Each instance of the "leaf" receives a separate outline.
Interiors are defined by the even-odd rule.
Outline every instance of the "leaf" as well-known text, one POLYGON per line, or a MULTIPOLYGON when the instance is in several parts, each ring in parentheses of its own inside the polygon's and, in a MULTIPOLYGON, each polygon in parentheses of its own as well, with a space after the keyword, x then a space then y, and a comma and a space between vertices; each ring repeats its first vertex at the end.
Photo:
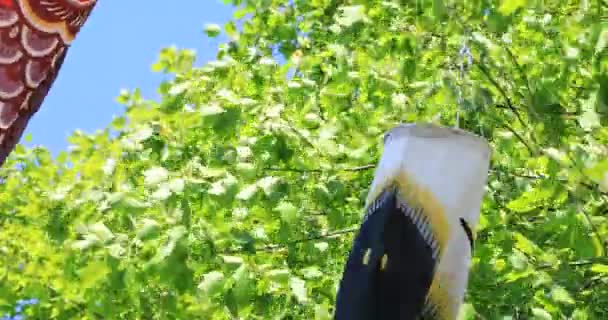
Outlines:
POLYGON ((270 195, 272 192, 274 188, 279 181, 279 178, 275 177, 265 177, 259 180, 258 179, 257 185, 263 190, 266 195, 270 195))
POLYGON ((604 274, 608 274, 608 265, 600 264, 593 264, 591 267, 591 271, 594 272, 604 274))
POLYGON ((446 15, 447 11, 444 3, 443 0, 433 0, 433 10, 435 17, 440 19, 441 21, 446 15))
POLYGON ((163 182, 155 192, 151 194, 151 198, 155 200, 162 201, 167 199, 171 196, 171 192, 169 184, 163 182))
MULTIPOLYGON (((515 251, 514 253, 509 256, 509 260, 513 267, 514 268, 518 270, 523 270, 527 267, 528 263, 526 258, 523 254, 518 251, 515 251)), ((514 280, 513 277, 512 280, 514 280)))
POLYGON ((298 211, 297 209, 292 203, 288 202, 282 202, 277 205, 274 210, 279 212, 281 215, 281 219, 287 223, 291 224, 295 222, 298 216, 298 211))
POLYGON ((211 188, 207 192, 213 195, 221 195, 225 193, 226 191, 226 190, 222 181, 218 181, 211 184, 211 188))
POLYGON ((573 320, 590 320, 590 318, 588 314, 585 310, 579 309, 575 309, 577 310, 574 310, 570 319, 573 320))
POLYGON ((207 178, 214 178, 219 177, 225 174, 226 172, 226 170, 224 169, 216 168, 202 167, 199 169, 202 175, 207 178))
POLYGON ((600 118, 597 113, 593 110, 590 109, 586 111, 579 117, 579 122, 581 126, 583 128, 588 130, 601 127, 600 118))
POLYGON ((178 194, 183 192, 185 183, 184 184, 184 180, 181 178, 176 178, 169 181, 168 188, 173 192, 178 194))
POLYGON ((552 316, 546 311, 540 308, 532 308, 532 313, 534 317, 534 319, 543 320, 552 320, 552 316))
POLYGON ((520 233, 514 231, 513 235, 516 242, 515 247, 524 253, 530 255, 534 254, 537 250, 538 249, 536 245, 531 241, 520 233))
POLYGON ((498 7, 498 11, 504 15, 510 15, 516 11, 518 9, 523 7, 527 4, 527 0, 512 0, 508 1, 503 1, 499 8, 498 7))
POLYGON ((244 262, 242 258, 237 256, 228 256, 224 255, 222 257, 224 261, 224 263, 231 265, 238 265, 236 266, 243 264, 243 262, 244 262))
POLYGON ((188 81, 184 82, 178 83, 172 86, 168 93, 168 94, 172 96, 176 96, 181 94, 189 90, 192 85, 192 83, 188 81))
POLYGON ((92 288, 99 282, 106 277, 106 276, 110 271, 105 262, 101 261, 92 261, 85 267, 79 270, 78 274, 80 279, 79 285, 84 289, 92 288))
POLYGON ((603 30, 602 31, 599 36, 595 47, 595 54, 598 54, 602 52, 608 45, 608 28, 607 28, 603 30))
POLYGON ((285 269, 273 269, 275 270, 271 270, 266 273, 267 277, 273 281, 284 284, 286 284, 290 278, 290 274, 289 270, 285 269))
POLYGON ((292 292, 297 299, 298 302, 303 304, 308 302, 308 298, 306 286, 306 282, 303 280, 297 277, 291 277, 290 280, 290 287, 292 292))
POLYGON ((309 279, 321 278, 323 275, 323 274, 318 267, 314 266, 310 266, 312 267, 305 268, 301 271, 304 278, 309 279))
POLYGON ((106 247, 107 250, 110 255, 111 256, 118 259, 124 257, 122 256, 126 253, 126 249, 121 246, 120 244, 116 243, 106 247))
POLYGON ((239 174, 240 177, 247 179, 255 178, 256 174, 256 169, 254 165, 250 163, 239 162, 236 166, 236 169, 239 174))
POLYGON ((74 249, 82 251, 86 250, 95 246, 99 244, 99 240, 95 237, 91 237, 87 239, 74 241, 71 246, 74 249))
POLYGON ((137 232, 136 237, 141 240, 145 240, 153 237, 157 235, 160 228, 160 225, 156 221, 152 219, 151 219, 146 218, 142 219, 141 227, 137 229, 137 232))
POLYGON ((96 223, 88 226, 88 230, 90 233, 95 235, 100 241, 105 243, 106 242, 111 240, 114 238, 114 234, 101 222, 96 223))
POLYGON ((234 273, 232 277, 234 280, 234 284, 232 289, 236 300, 240 307, 241 308, 246 308, 249 306, 251 299, 255 297, 256 293, 255 281, 253 279, 250 271, 245 264, 242 264, 234 273))
POLYGON ((608 73, 604 73, 599 76, 599 87, 597 91, 595 100, 596 104, 595 108, 597 113, 602 115, 602 118, 608 118, 608 73))
POLYGON ((507 203, 507 208, 513 211, 518 212, 527 212, 536 209, 540 206, 552 196, 553 190, 546 188, 536 188, 525 192, 519 197, 507 203))
POLYGON ((138 142, 138 143, 146 140, 152 136, 154 132, 152 128, 148 125, 144 125, 131 135, 131 139, 133 139, 133 141, 138 142))
POLYGON ((314 244, 314 247, 321 252, 322 252, 326 251, 329 246, 327 242, 318 242, 314 244))
POLYGON ((331 320, 332 318, 332 316, 330 312, 327 307, 328 306, 322 305, 316 305, 315 308, 315 320, 331 320))
POLYGON ((177 241, 181 239, 186 235, 187 231, 187 229, 183 226, 174 226, 176 227, 172 227, 168 232, 169 237, 170 241, 177 241))
POLYGON ((226 33, 231 40, 235 41, 239 40, 240 37, 236 26, 234 22, 235 21, 229 21, 228 23, 224 24, 224 29, 226 32, 226 33))
POLYGON ((212 116, 224 113, 227 111, 223 108, 217 105, 211 104, 213 105, 207 105, 200 108, 200 114, 204 117, 212 116))
POLYGON ((585 174, 587 175, 596 182, 596 183, 601 184, 606 180, 606 176, 608 175, 608 159, 603 160, 599 161, 598 162, 589 167, 584 170, 585 174))
POLYGON ((183 238, 187 231, 184 226, 175 226, 168 231, 168 239, 164 245, 158 250, 156 254, 149 262, 149 264, 156 264, 160 263, 172 254, 178 242, 183 238))
POLYGON ((469 303, 464 303, 460 309, 459 313, 458 320, 472 320, 476 319, 476 313, 475 309, 473 305, 469 303))
POLYGON ((337 19, 338 24, 348 27, 358 22, 364 21, 366 20, 365 9, 364 5, 356 5, 352 6, 344 6, 339 8, 340 13, 337 19))
POLYGON ((167 179, 169 175, 168 171, 164 168, 160 167, 154 167, 147 170, 143 173, 144 177, 144 183, 149 186, 152 185, 156 185, 163 181, 168 180, 167 179))
POLYGON ((219 25, 215 24, 207 24, 204 26, 204 30, 207 35, 208 36, 213 38, 218 36, 221 32, 221 28, 219 25))
POLYGON ((237 199, 242 200, 248 200, 253 197, 258 190, 258 185, 256 184, 251 184, 242 189, 236 196, 237 199))
POLYGON ((197 287, 208 295, 213 296, 219 294, 223 288, 224 281, 225 277, 222 272, 216 271, 212 271, 203 275, 203 280, 199 283, 197 287))
POLYGON ((554 286, 551 291, 551 295, 555 301, 560 302, 567 304, 574 304, 575 302, 574 300, 568 292, 562 287, 558 286, 554 286))

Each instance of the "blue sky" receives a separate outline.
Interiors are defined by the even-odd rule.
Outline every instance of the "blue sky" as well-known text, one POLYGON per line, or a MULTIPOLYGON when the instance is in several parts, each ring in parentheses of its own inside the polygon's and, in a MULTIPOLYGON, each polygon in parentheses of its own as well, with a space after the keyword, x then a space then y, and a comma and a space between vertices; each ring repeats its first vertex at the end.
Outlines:
POLYGON ((114 101, 121 88, 132 89, 139 86, 146 98, 157 98, 156 88, 163 79, 162 74, 152 72, 150 66, 156 61, 159 51, 163 48, 174 44, 179 48, 189 48, 197 50, 197 66, 215 58, 218 44, 224 41, 220 38, 207 38, 203 31, 205 23, 215 23, 222 25, 230 19, 234 9, 218 0, 145 1, 141 0, 118 1, 114 0, 99 1, 92 14, 77 37, 69 51, 58 77, 40 109, 30 122, 22 138, 22 143, 28 146, 37 145, 44 145, 54 154, 66 149, 68 144, 66 138, 77 128, 89 133, 103 128, 111 122, 113 115, 123 114, 123 107, 114 101), (29 133, 33 136, 31 142, 24 142, 23 138, 29 133))

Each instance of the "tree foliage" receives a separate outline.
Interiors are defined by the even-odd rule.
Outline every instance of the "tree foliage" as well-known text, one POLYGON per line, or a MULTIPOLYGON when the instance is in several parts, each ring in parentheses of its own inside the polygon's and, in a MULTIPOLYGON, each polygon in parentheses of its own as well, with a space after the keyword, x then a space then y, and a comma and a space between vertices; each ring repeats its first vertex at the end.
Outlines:
POLYGON ((122 92, 118 98, 126 110, 105 129, 91 134, 76 132, 68 139, 72 147, 55 158, 43 147, 29 148, 19 145, 0 173, 0 311, 11 313, 19 299, 40 299, 22 312, 38 319, 330 319, 340 277, 380 151, 382 133, 400 122, 430 121, 459 126, 488 138, 493 148, 492 166, 477 233, 476 250, 463 315, 464 319, 608 319, 607 201, 608 197, 608 29, 604 1, 473 1, 446 3, 440 1, 224 0, 236 6, 233 20, 221 27, 207 24, 204 32, 212 38, 223 32, 231 40, 218 48, 217 60, 194 67, 195 52, 171 47, 164 49, 152 69, 175 76, 159 86, 160 101, 147 100, 136 90, 122 92))

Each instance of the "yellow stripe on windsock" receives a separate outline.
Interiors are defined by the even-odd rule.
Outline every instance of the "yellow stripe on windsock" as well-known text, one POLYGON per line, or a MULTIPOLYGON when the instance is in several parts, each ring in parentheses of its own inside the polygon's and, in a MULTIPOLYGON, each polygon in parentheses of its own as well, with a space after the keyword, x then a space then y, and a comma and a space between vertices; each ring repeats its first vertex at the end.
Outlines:
POLYGON ((437 198, 428 188, 417 185, 411 177, 402 169, 396 176, 385 176, 383 180, 379 181, 373 190, 371 190, 367 200, 366 208, 385 190, 393 186, 397 187, 398 194, 401 199, 407 202, 407 205, 412 208, 420 208, 423 215, 425 215, 430 223, 433 234, 438 244, 440 252, 446 248, 449 237, 449 227, 444 208, 437 198))
POLYGON ((423 316, 437 320, 449 320, 456 319, 457 315, 455 309, 456 306, 452 298, 449 294, 450 290, 449 291, 450 281, 444 277, 443 278, 441 273, 435 273, 431 287, 427 296, 425 308, 423 310, 423 316))

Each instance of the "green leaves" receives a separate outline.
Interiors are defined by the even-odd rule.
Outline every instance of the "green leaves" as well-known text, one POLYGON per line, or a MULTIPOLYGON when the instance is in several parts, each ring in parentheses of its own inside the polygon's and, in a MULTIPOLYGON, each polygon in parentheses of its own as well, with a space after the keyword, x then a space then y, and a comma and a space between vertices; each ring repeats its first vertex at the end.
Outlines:
POLYGON ((355 5, 353 6, 345 6, 339 8, 340 13, 336 20, 341 26, 348 27, 358 22, 366 21, 365 6, 361 5, 355 5))
POLYGON ((236 5, 234 22, 204 25, 205 35, 219 39, 224 32, 230 42, 219 44, 216 60, 194 66, 194 51, 170 46, 162 50, 151 69, 170 75, 159 87, 160 101, 145 100, 139 90, 121 90, 118 100, 126 111, 94 135, 76 132, 68 139, 72 147, 54 158, 46 149, 18 147, 0 173, 0 252, 11 259, 0 262, 3 278, 0 300, 11 304, 19 292, 36 293, 46 303, 31 309, 37 319, 107 318, 230 319, 331 319, 337 285, 354 235, 347 231, 358 226, 373 172, 382 147, 382 133, 400 122, 436 121, 452 127, 458 109, 461 128, 485 137, 493 145, 492 165, 477 233, 476 252, 461 318, 607 319, 608 292, 601 286, 608 278, 603 242, 608 238, 606 207, 608 187, 607 145, 608 93, 607 34, 600 20, 597 0, 571 6, 544 2, 542 8, 525 1, 446 4, 442 1, 354 3, 336 5, 335 1, 237 1, 224 1, 236 5), (460 64, 470 49, 471 66, 460 71, 460 64))
POLYGON ((108 243, 116 237, 103 223, 99 222, 87 226, 83 225, 79 226, 77 231, 78 231, 83 239, 72 242, 72 248, 79 250, 86 250, 95 246, 99 245, 103 245, 108 243))
POLYGON ((554 300, 565 304, 574 304, 575 302, 567 290, 562 287, 558 286, 555 286, 551 291, 551 295, 554 300))
POLYGON ((200 114, 204 117, 212 116, 224 113, 227 111, 223 108, 217 105, 208 105, 200 108, 200 114))
POLYGON ((156 185, 166 180, 168 180, 167 179, 169 175, 168 171, 164 168, 160 167, 155 167, 147 170, 143 173, 144 175, 144 183, 149 186, 156 185))
POLYGON ((604 190, 608 190, 608 159, 604 159, 606 160, 601 160, 596 163, 590 167, 585 169, 585 173, 598 184, 604 190))
POLYGON ((110 271, 105 262, 101 261, 93 261, 84 268, 79 271, 80 285, 83 289, 87 289, 92 288, 99 282, 105 278, 110 271))
POLYGON ((296 298, 299 303, 303 304, 307 302, 308 302, 308 298, 306 286, 306 282, 303 280, 297 277, 291 277, 289 282, 290 290, 291 288, 293 294, 296 298))
POLYGON ((208 36, 213 38, 218 36, 221 32, 221 28, 219 25, 215 24, 206 24, 204 28, 204 30, 207 35, 208 36))
POLYGON ((298 211, 296 207, 292 204, 288 202, 282 202, 277 205, 274 210, 279 212, 283 221, 289 224, 295 223, 298 216, 298 211))
POLYGON ((253 197, 258 190, 258 188, 259 188, 257 183, 256 183, 244 187, 236 196, 237 199, 242 200, 248 200, 253 197))
POLYGON ((593 273, 594 272, 602 274, 608 274, 608 265, 600 264, 593 264, 590 269, 593 273))
POLYGON ((266 276, 271 280, 280 284, 285 284, 289 281, 290 277, 290 273, 289 270, 285 269, 274 269, 276 270, 271 270, 266 273, 266 276))
POLYGON ((163 246, 159 248, 155 255, 148 263, 148 265, 161 263, 173 253, 177 246, 179 241, 186 235, 187 231, 184 226, 177 226, 168 230, 167 234, 168 236, 163 246))
POLYGON ((608 46, 608 27, 600 25, 600 30, 597 40, 595 48, 595 54, 598 55, 604 51, 608 46))
POLYGON ((212 271, 203 275, 203 279, 198 285, 198 289, 202 290, 206 294, 209 296, 213 296, 221 293, 222 288, 225 277, 222 272, 216 271, 212 271))
POLYGON ((552 320, 553 318, 549 312, 540 308, 532 308, 532 314, 534 317, 534 319, 543 320, 552 320))
POLYGON ((507 204, 507 208, 516 212, 528 212, 528 211, 540 208, 552 198, 556 191, 552 188, 544 186, 541 186, 527 191, 517 198, 512 200, 507 204))
POLYGON ((140 226, 137 231, 136 237, 141 240, 145 240, 156 235, 158 232, 160 228, 160 226, 158 222, 154 220, 145 218, 141 220, 140 226))

